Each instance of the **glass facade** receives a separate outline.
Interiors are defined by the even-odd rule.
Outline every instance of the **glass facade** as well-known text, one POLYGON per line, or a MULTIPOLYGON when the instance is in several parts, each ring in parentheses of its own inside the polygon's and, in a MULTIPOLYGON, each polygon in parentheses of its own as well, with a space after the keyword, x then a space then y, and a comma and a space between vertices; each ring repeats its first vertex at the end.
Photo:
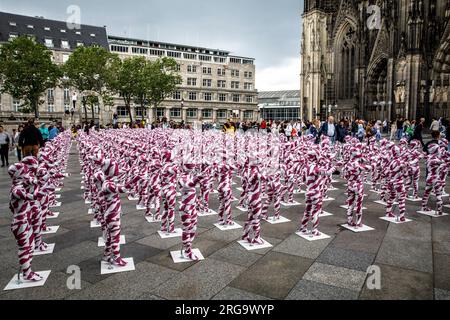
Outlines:
POLYGON ((271 108, 265 109, 261 109, 261 118, 266 120, 281 121, 287 121, 296 120, 300 119, 300 109, 298 108, 275 108, 269 109, 271 108))

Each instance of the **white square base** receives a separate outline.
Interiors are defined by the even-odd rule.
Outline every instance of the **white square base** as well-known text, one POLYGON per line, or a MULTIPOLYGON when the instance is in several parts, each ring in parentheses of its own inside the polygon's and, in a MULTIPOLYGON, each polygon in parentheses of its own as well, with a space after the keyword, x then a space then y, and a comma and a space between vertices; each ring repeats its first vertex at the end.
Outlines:
POLYGON ((371 231, 375 230, 375 229, 368 226, 364 225, 363 226, 358 228, 352 227, 347 224, 346 224, 341 225, 341 226, 353 232, 357 233, 371 231))
POLYGON ((237 188, 235 189, 242 192, 245 190, 241 187, 239 187, 237 188))
POLYGON ((244 240, 238 241, 238 243, 248 251, 250 251, 264 249, 273 247, 272 245, 263 239, 261 237, 261 239, 263 242, 264 243, 260 245, 258 244, 250 244, 248 241, 244 240))
POLYGON ((444 205, 445 208, 450 208, 450 205, 444 205))
POLYGON ((281 205, 285 207, 301 206, 300 205, 302 204, 296 201, 292 202, 293 203, 288 203, 283 201, 282 203, 281 201, 281 205))
POLYGON ((323 201, 324 202, 336 201, 335 200, 334 198, 327 197, 329 198, 324 198, 323 201))
POLYGON ((159 223, 163 220, 159 219, 157 220, 153 218, 155 217, 154 216, 148 217, 150 216, 145 216, 145 219, 150 223, 159 223))
POLYGON ((125 267, 121 267, 113 265, 110 266, 109 263, 105 262, 106 261, 101 261, 101 275, 117 273, 126 272, 135 270, 135 267, 133 258, 123 258, 123 260, 128 263, 125 267))
POLYGON ((86 188, 83 186, 81 186, 80 189, 83 190, 86 188))
POLYGON ((449 216, 448 215, 447 213, 443 213, 441 216, 437 215, 435 210, 433 210, 428 212, 422 211, 417 211, 417 213, 424 215, 425 215, 435 218, 440 218, 445 216, 449 216))
POLYGON ((218 223, 216 223, 213 225, 222 231, 226 231, 238 229, 242 228, 242 226, 236 223, 235 223, 232 225, 222 225, 218 223))
POLYGON ((336 191, 340 189, 334 187, 330 187, 329 189, 328 187, 328 191, 336 191))
POLYGON ((238 206, 235 208, 243 212, 248 212, 248 209, 247 208, 243 208, 243 207, 238 206))
POLYGON ((340 181, 333 179, 332 179, 331 183, 337 183, 340 181))
POLYGON ((180 228, 176 228, 173 233, 168 233, 160 231, 158 231, 159 236, 163 239, 173 238, 182 237, 182 229, 180 228))
MULTIPOLYGON (((348 210, 348 205, 341 205, 343 206, 339 206, 342 208, 348 210)), ((363 207, 362 210, 367 210, 367 208, 365 207, 363 207)))
POLYGON ((134 197, 128 196, 128 200, 131 201, 138 201, 139 199, 139 197, 134 197))
POLYGON ((33 255, 34 256, 45 255, 53 253, 55 246, 54 242, 53 244, 48 244, 47 250, 43 251, 40 251, 35 249, 33 255))
MULTIPOLYGON (((85 184, 85 182, 83 181, 81 181, 81 184, 85 184)), ((84 176, 81 178, 84 179, 84 176)))
POLYGON ((280 224, 290 222, 292 221, 282 216, 279 217, 279 219, 275 219, 275 218, 276 217, 272 216, 267 219, 265 219, 263 220, 271 224, 280 224))
POLYGON ((176 196, 179 197, 183 196, 182 195, 182 193, 181 192, 177 192, 176 196))
POLYGON ((210 209, 210 212, 199 212, 198 215, 199 217, 203 217, 210 216, 218 215, 219 214, 215 211, 210 209))
POLYGON ((175 264, 181 263, 194 262, 198 261, 205 260, 204 256, 202 254, 199 249, 192 249, 192 251, 198 258, 198 260, 195 260, 195 261, 183 256, 181 256, 181 250, 175 251, 171 251, 171 255, 173 260, 175 264))
POLYGON ((43 279, 39 281, 31 281, 23 280, 23 276, 21 274, 20 276, 21 284, 17 284, 17 274, 13 276, 13 278, 12 279, 4 289, 4 291, 20 289, 21 289, 44 286, 51 272, 51 270, 47 270, 49 271, 43 271, 35 272, 40 275, 43 279))
POLYGON ((46 228, 49 230, 45 231, 42 231, 41 235, 42 233, 42 235, 49 234, 53 234, 57 232, 59 228, 59 226, 51 226, 46 228))
POLYGON ((63 189, 61 188, 56 188, 55 191, 57 192, 59 192, 63 189))
POLYGON ((295 234, 306 240, 311 241, 309 242, 315 241, 327 239, 331 238, 331 237, 323 233, 322 233, 318 236, 313 236, 310 234, 305 235, 300 232, 296 232, 295 234))
POLYGON ((319 218, 325 218, 323 217, 333 216, 333 214, 325 211, 321 211, 323 212, 319 215, 319 218))
POLYGON ((60 202, 55 203, 57 204, 51 205, 50 204, 50 208, 61 207, 62 203, 60 202))
POLYGON ((407 201, 416 202, 420 202, 424 199, 420 198, 413 198, 407 197, 406 199, 407 201))
POLYGON ((91 201, 87 200, 85 200, 85 204, 91 204, 91 201))
POLYGON ((380 219, 396 224, 402 224, 407 223, 413 221, 409 219, 408 220, 407 218, 405 222, 397 221, 397 218, 384 217, 380 217, 380 219))
POLYGON ((136 206, 136 210, 140 211, 145 210, 146 210, 146 207, 145 206, 137 205, 136 206))
POLYGON ((219 191, 215 189, 210 192, 213 194, 218 194, 219 192, 219 191))
POLYGON ((101 225, 98 221, 94 220, 90 222, 90 228, 97 228, 101 227, 101 225))
MULTIPOLYGON (((103 247, 105 246, 105 242, 103 238, 104 237, 99 237, 98 240, 98 247, 103 247)), ((126 244, 125 236, 123 235, 121 235, 120 238, 120 240, 119 244, 122 245, 126 244)))
POLYGON ((237 183, 233 181, 232 181, 231 185, 234 186, 232 185, 237 185, 237 183))
POLYGON ((47 217, 45 218, 50 219, 55 219, 59 217, 60 213, 61 212, 53 212, 53 215, 47 215, 47 217))
POLYGON ((59 195, 58 193, 56 196, 55 194, 55 199, 60 199, 61 197, 60 193, 59 195))

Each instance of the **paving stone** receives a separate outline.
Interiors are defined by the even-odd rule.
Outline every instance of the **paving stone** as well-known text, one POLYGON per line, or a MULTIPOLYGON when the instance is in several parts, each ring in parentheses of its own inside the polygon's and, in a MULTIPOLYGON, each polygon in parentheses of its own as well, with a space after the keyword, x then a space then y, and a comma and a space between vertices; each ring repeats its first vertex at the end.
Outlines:
POLYGON ((241 245, 236 242, 234 242, 212 254, 211 257, 212 258, 226 262, 227 262, 241 266, 248 267, 254 264, 258 260, 262 258, 262 255, 244 249, 241 245))
POLYGON ((311 242, 300 237, 294 234, 287 238, 273 249, 273 251, 280 252, 293 255, 307 258, 312 259, 316 259, 326 247, 330 244, 333 239, 331 238, 318 241, 313 241, 311 242))
POLYGON ((359 292, 320 283, 306 280, 300 280, 294 288, 289 294, 286 300, 354 300, 358 299, 359 292))
POLYGON ((250 267, 231 283, 231 286, 239 289, 244 290, 275 299, 284 299, 312 264, 313 260, 277 252, 270 252, 265 256, 250 267))
POLYGON ((372 265, 376 255, 360 251, 348 250, 330 246, 323 251, 316 261, 325 264, 333 265, 337 266, 361 271, 366 272, 368 267, 372 265))
POLYGON ((106 279, 98 282, 94 285, 92 285, 70 296, 69 299, 82 300, 114 300, 118 299, 123 300, 131 300, 138 299, 144 295, 148 295, 146 299, 150 299, 150 292, 161 284, 177 275, 177 272, 163 267, 146 262, 140 262, 142 263, 135 264, 136 270, 134 271, 119 273, 112 275, 106 279))
POLYGON ((390 223, 387 231, 386 236, 406 240, 427 241, 431 241, 431 226, 429 223, 425 223, 414 221, 409 223, 403 224, 396 224, 390 223))
POLYGON ((361 233, 345 232, 341 232, 333 239, 332 246, 340 248, 352 250, 357 251, 361 251, 370 253, 375 254, 378 252, 384 236, 383 232, 371 232, 361 233))
POLYGON ((396 267, 378 264, 381 270, 381 290, 370 290, 365 285, 359 298, 367 300, 371 299, 380 300, 426 300, 433 299, 433 280, 431 274, 411 270, 403 269, 396 267))
POLYGON ((210 299, 219 292, 244 270, 244 268, 225 262, 212 259, 207 259, 195 265, 184 272, 177 275, 156 289, 152 292, 158 296, 168 299, 179 300, 195 300, 210 299))
POLYGON ((433 271, 432 260, 432 247, 430 242, 408 240, 386 237, 383 241, 382 245, 376 259, 376 263, 381 263, 399 267, 430 273, 433 271))
POLYGON ((434 292, 435 298, 435 300, 450 300, 450 291, 448 291, 440 289, 435 288, 434 292))
POLYGON ((450 291, 450 255, 436 254, 434 256, 434 268, 433 272, 434 276, 434 287, 445 290, 450 291))
POLYGON ((329 285, 356 291, 360 291, 364 283, 366 277, 366 273, 360 271, 329 265, 319 263, 315 262, 304 275, 303 278, 305 280, 313 281, 329 285))

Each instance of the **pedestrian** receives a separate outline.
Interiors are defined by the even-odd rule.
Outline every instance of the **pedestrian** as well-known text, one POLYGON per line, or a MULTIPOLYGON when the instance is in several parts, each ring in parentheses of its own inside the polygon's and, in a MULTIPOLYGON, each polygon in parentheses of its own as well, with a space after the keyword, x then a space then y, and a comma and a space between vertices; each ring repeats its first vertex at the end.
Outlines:
POLYGON ((332 144, 334 144, 337 138, 338 133, 334 121, 335 123, 334 117, 330 116, 328 119, 328 121, 323 124, 320 131, 320 135, 322 135, 326 136, 331 140, 332 144))
POLYGON ((432 123, 430 127, 430 131, 439 131, 439 121, 435 118, 433 118, 432 121, 432 123))
POLYGON ((425 145, 423 141, 422 132, 424 127, 425 119, 423 118, 422 117, 417 125, 416 123, 410 142, 413 140, 417 140, 421 142, 423 148, 425 145))
POLYGON ((392 121, 391 126, 390 140, 389 138, 390 141, 394 140, 394 138, 397 132, 397 123, 396 121, 392 121))
POLYGON ((405 120, 401 117, 400 116, 397 120, 396 125, 397 127, 396 138, 398 141, 402 139, 403 137, 403 127, 405 120))
POLYGON ((20 145, 19 146, 19 141, 20 135, 23 130, 23 126, 21 125, 19 125, 17 130, 14 136, 13 135, 14 143, 14 144, 16 148, 16 153, 19 163, 22 159, 22 149, 20 145))
POLYGON ((43 146, 44 142, 40 130, 35 127, 34 119, 30 119, 27 124, 26 128, 22 132, 19 137, 19 145, 22 149, 23 157, 32 156, 37 157, 38 151, 39 153, 39 148, 43 146))
POLYGON ((39 130, 40 130, 44 143, 44 147, 45 145, 45 144, 49 139, 49 130, 46 125, 47 124, 43 123, 40 128, 39 130))
MULTIPOLYGON (((60 132, 59 128, 56 126, 54 126, 49 132, 48 136, 48 140, 51 141, 55 138, 56 138, 56 137, 60 132)), ((45 144, 45 139, 44 142, 45 144)))
POLYGON ((12 142, 12 140, 8 133, 4 130, 3 126, 0 125, 0 151, 2 164, 1 167, 9 166, 9 158, 8 160, 9 149, 12 142))

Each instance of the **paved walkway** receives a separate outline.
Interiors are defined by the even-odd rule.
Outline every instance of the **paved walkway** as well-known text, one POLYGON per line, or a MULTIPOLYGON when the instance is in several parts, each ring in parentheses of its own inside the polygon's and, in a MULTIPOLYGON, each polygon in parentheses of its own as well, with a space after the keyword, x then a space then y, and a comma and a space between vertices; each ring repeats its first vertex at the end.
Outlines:
MULTIPOLYGON (((374 231, 356 234, 339 226, 346 221, 345 210, 338 206, 345 204, 343 181, 334 185, 340 189, 329 193, 337 200, 325 203, 325 210, 335 215, 321 219, 320 230, 332 237, 327 240, 309 242, 294 234, 305 206, 282 209, 282 214, 293 222, 278 225, 262 224, 262 237, 274 246, 269 249, 248 252, 236 242, 242 234, 242 230, 223 232, 213 227, 216 217, 199 218, 198 235, 193 246, 200 249, 207 260, 197 263, 173 264, 169 251, 181 249, 181 239, 161 240, 157 233, 158 225, 146 223, 142 211, 135 211, 135 202, 123 200, 124 213, 122 234, 126 236, 126 243, 122 248, 123 257, 134 257, 136 271, 104 276, 100 275, 100 260, 103 250, 96 245, 101 230, 88 227, 92 217, 87 214, 88 208, 82 198, 77 150, 73 146, 68 170, 73 175, 66 179, 61 195, 62 206, 60 218, 48 222, 61 227, 55 235, 45 235, 45 241, 57 244, 53 255, 35 257, 33 261, 34 271, 53 270, 44 287, 6 292, 0 290, 0 299, 218 299, 222 300, 267 299, 450 299, 450 216, 436 219, 417 214, 419 204, 408 203, 408 213, 413 222, 401 225, 391 224, 379 219, 384 214, 382 206, 374 203, 378 196, 369 192, 364 204, 369 209, 365 211, 364 223, 374 228, 374 231), (69 275, 65 272, 70 264, 81 267, 82 290, 69 290, 66 285, 69 275), (369 290, 366 284, 367 270, 373 264, 381 269, 381 290, 369 290)), ((5 170, 0 170, 0 289, 4 288, 17 270, 16 246, 9 228, 11 215, 8 208, 10 180, 5 170)), ((234 202, 233 211, 238 223, 244 224, 246 215, 235 209, 234 202)), ((217 195, 211 196, 211 208, 218 209, 217 195)), ((298 195, 295 200, 304 202, 303 195, 298 195)), ((233 195, 239 197, 239 192, 234 189, 233 195)))

